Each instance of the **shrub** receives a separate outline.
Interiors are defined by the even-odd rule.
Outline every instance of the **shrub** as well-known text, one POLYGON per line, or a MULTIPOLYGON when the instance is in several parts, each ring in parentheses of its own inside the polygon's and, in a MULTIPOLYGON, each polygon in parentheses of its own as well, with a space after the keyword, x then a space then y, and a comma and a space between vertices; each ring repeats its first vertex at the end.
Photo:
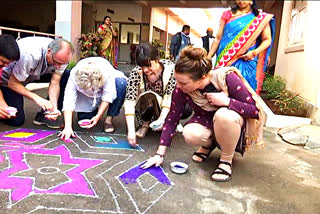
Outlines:
POLYGON ((281 113, 292 113, 299 110, 304 108, 303 102, 298 98, 298 95, 286 90, 284 90, 278 94, 272 101, 274 101, 275 105, 278 106, 281 113))
POLYGON ((78 63, 74 62, 76 61, 70 60, 66 69, 70 70, 78 63))
POLYGON ((165 52, 162 48, 164 45, 157 40, 153 40, 152 45, 153 46, 159 51, 159 55, 161 59, 165 59, 165 52))
POLYGON ((78 41, 79 43, 81 52, 80 53, 80 59, 92 56, 98 56, 98 49, 103 38, 102 38, 101 34, 97 33, 89 33, 85 34, 82 34, 78 41))
POLYGON ((266 99, 273 99, 278 95, 285 90, 286 86, 286 82, 280 76, 274 75, 276 76, 267 76, 263 83, 263 91, 264 89, 267 93, 266 94, 266 99))

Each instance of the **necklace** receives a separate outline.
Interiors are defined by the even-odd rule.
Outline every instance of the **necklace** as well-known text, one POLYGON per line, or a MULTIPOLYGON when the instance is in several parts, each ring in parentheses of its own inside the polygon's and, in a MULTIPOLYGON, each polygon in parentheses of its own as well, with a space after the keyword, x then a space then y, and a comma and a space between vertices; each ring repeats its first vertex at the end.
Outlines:
POLYGON ((241 14, 247 14, 251 12, 252 11, 250 7, 249 9, 246 9, 242 11, 243 10, 238 9, 238 13, 241 14))

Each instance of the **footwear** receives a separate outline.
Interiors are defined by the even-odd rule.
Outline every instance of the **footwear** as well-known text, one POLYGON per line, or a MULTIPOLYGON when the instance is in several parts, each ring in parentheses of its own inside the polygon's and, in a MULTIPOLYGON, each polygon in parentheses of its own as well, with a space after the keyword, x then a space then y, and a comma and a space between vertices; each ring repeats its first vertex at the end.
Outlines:
POLYGON ((198 152, 194 152, 193 156, 195 156, 201 158, 201 161, 196 160, 192 157, 193 162, 200 163, 204 162, 208 158, 210 154, 216 147, 216 145, 214 144, 209 148, 202 146, 196 151, 198 152), (201 148, 209 151, 208 152, 208 153, 199 152, 197 151, 201 148))
POLYGON ((149 129, 149 126, 144 126, 144 125, 140 127, 136 133, 136 136, 139 138, 144 138, 146 135, 149 129))
POLYGON ((57 117, 59 118, 56 120, 50 120, 46 118, 45 117, 43 113, 44 112, 38 112, 36 115, 35 119, 33 121, 34 124, 37 125, 44 125, 50 128, 55 129, 59 129, 64 127, 64 125, 62 121, 61 117, 57 117))
POLYGON ((223 161, 220 161, 219 164, 217 169, 212 173, 210 178, 212 181, 219 182, 226 182, 232 179, 232 177, 231 173, 230 173, 224 169, 220 167, 219 166, 220 165, 222 164, 230 166, 230 171, 232 168, 232 167, 231 163, 223 161), (218 175, 216 174, 224 175, 228 176, 224 179, 216 179, 211 176, 216 175, 218 175))
POLYGON ((114 128, 113 124, 105 123, 104 126, 104 132, 109 133, 110 133, 114 132, 115 128, 114 128))

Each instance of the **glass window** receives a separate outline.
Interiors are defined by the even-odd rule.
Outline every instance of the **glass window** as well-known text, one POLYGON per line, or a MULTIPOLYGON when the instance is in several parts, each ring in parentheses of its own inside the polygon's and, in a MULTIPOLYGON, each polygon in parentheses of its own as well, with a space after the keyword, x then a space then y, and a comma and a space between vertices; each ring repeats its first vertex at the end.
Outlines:
POLYGON ((307 2, 308 1, 303 1, 299 0, 294 2, 294 7, 291 14, 291 18, 289 36, 289 45, 297 44, 298 43, 303 43, 304 38, 304 34, 305 28, 304 30, 306 18, 307 2))

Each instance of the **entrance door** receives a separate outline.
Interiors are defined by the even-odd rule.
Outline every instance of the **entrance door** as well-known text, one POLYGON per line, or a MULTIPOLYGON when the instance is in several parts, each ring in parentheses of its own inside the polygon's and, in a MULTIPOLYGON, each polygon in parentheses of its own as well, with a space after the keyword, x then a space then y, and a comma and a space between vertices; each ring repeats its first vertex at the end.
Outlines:
POLYGON ((140 42, 141 32, 141 28, 140 24, 133 24, 129 23, 131 24, 120 24, 120 40, 119 59, 119 63, 131 63, 133 59, 131 58, 134 54, 135 46, 139 44, 140 42))

